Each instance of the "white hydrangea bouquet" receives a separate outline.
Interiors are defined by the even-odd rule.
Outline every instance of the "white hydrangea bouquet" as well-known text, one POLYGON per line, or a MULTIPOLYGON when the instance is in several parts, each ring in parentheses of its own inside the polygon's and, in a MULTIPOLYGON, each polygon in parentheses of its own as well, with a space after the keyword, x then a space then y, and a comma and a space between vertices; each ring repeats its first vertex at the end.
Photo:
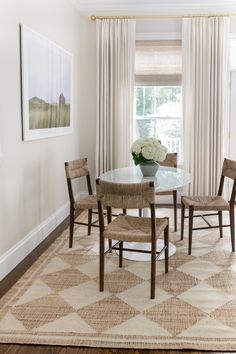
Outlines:
POLYGON ((167 148, 161 144, 160 140, 159 140, 155 138, 146 138, 142 139, 136 139, 131 146, 131 151, 135 165, 139 165, 144 163, 148 161, 154 161, 158 163, 164 161, 166 157, 167 152, 167 148))

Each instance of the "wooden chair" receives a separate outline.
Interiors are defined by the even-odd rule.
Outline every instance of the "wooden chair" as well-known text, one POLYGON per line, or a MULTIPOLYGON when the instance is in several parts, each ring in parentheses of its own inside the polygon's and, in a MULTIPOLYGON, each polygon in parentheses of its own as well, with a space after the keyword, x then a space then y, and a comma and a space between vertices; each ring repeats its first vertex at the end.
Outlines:
POLYGON ((100 247, 99 256, 100 260, 99 275, 99 285, 100 291, 104 291, 104 257, 110 250, 109 248, 104 254, 104 239, 115 240, 119 241, 110 248, 119 250, 119 267, 122 267, 122 254, 124 250, 138 252, 151 253, 151 299, 155 299, 156 259, 165 251, 165 272, 168 273, 168 251, 169 223, 168 218, 155 218, 155 190, 153 182, 149 182, 133 184, 124 184, 107 182, 97 179, 96 183, 98 206, 100 233, 100 247), (150 208, 151 214, 151 218, 138 217, 122 214, 112 221, 111 216, 112 208, 126 209, 143 208, 150 208), (151 243, 151 251, 139 250, 135 250, 123 247, 123 241, 130 242, 147 242, 151 243), (156 250, 156 242, 163 231, 164 233, 164 246, 159 254, 156 250), (103 207, 106 207, 109 218, 107 227, 104 223, 104 218, 103 207))
MULTIPOLYGON (((173 199, 174 217, 174 230, 176 233, 177 229, 177 190, 171 190, 173 191, 156 192, 156 195, 173 195, 173 199)), ((166 155, 166 159, 162 162, 160 164, 161 166, 165 166, 177 168, 177 153, 169 153, 166 155)), ((142 216, 142 209, 140 209, 139 212, 139 216, 142 216)))
POLYGON ((94 209, 97 210, 97 200, 95 195, 93 195, 91 184, 87 158, 65 162, 65 169, 67 181, 69 195, 70 201, 70 221, 69 244, 70 249, 73 244, 73 238, 74 224, 87 225, 88 227, 88 235, 91 235, 91 226, 98 227, 100 225, 96 225, 95 222, 92 222, 92 213, 98 213, 93 211, 94 209), (86 177, 87 182, 88 196, 85 197, 75 201, 72 184, 72 180, 81 178, 82 177, 86 177), (88 209, 88 223, 81 222, 75 221, 75 211, 84 210, 88 209))
POLYGON ((191 255, 192 243, 192 231, 197 230, 202 230, 206 229, 219 228, 221 239, 223 236, 223 227, 230 227, 231 235, 232 252, 235 252, 235 223, 234 210, 236 190, 236 161, 225 159, 224 160, 221 177, 217 196, 183 196, 181 202, 181 240, 183 240, 184 234, 185 207, 189 208, 189 235, 188 250, 188 254, 191 255), (222 195, 225 177, 232 179, 234 181, 233 184, 230 201, 228 202, 223 199, 222 195), (193 217, 202 217, 208 225, 207 227, 201 227, 193 228, 193 217), (230 225, 222 225, 222 211, 229 211, 230 225), (213 215, 218 215, 219 224, 214 226, 209 223, 205 217, 208 216, 212 216, 213 215), (217 211, 217 213, 213 213, 200 215, 194 215, 194 210, 199 211, 217 211))

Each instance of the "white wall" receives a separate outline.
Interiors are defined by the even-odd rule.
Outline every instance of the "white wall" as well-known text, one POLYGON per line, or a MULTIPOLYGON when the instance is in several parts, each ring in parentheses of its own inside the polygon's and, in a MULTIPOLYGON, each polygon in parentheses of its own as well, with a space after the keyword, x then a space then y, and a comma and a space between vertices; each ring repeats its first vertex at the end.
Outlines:
POLYGON ((84 156, 88 156, 92 170, 94 171, 94 153, 90 146, 94 146, 95 128, 96 76, 95 41, 95 25, 88 19, 81 18, 69 0, 1 0, 0 5, 0 279, 43 239, 68 213, 67 203, 68 199, 64 169, 64 161, 84 156), (74 125, 73 134, 64 136, 27 142, 22 142, 21 130, 20 63, 19 32, 19 23, 25 24, 71 52, 74 57, 74 125))
POLYGON ((167 18, 163 19, 137 19, 136 30, 137 34, 142 33, 181 33, 181 19, 170 19, 167 18))

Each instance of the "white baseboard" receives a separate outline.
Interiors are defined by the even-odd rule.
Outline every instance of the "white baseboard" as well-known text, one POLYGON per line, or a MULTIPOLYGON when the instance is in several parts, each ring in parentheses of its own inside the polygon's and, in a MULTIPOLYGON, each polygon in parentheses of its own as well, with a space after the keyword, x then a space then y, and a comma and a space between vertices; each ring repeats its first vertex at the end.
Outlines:
MULTIPOLYGON (((45 220, 34 229, 21 240, 0 257, 0 281, 7 275, 28 255, 58 226, 69 214, 69 203, 66 203, 61 207, 53 214, 45 220)), ((79 198, 79 195, 75 196, 79 198)))

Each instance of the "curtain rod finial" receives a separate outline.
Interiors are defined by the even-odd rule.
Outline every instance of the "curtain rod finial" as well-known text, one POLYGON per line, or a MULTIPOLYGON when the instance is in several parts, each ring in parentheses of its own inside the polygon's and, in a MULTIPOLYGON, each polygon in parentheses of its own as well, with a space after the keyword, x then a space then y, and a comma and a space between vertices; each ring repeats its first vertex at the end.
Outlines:
POLYGON ((93 15, 90 17, 92 21, 95 21, 96 20, 96 16, 93 15))

